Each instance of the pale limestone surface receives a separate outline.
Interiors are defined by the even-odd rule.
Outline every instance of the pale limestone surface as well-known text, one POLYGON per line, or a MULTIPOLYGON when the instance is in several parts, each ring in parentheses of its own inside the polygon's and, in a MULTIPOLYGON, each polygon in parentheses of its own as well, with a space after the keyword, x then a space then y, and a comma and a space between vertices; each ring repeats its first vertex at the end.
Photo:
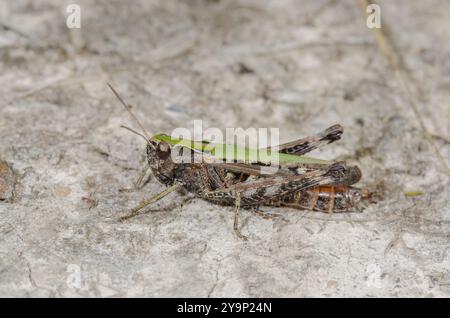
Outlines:
MULTIPOLYGON (((0 1, 0 158, 13 167, 16 178, 14 197, 0 203, 0 296, 65 297, 250 296, 254 297, 387 296, 450 297, 450 236, 449 176, 437 160, 383 55, 379 50, 357 1, 278 1, 118 1, 0 1), (360 214, 332 215, 285 209, 270 209, 284 216, 270 221, 242 211, 243 234, 250 236, 248 243, 237 239, 232 230, 233 208, 217 206, 174 193, 154 206, 157 211, 120 223, 116 218, 142 200, 164 189, 153 178, 142 190, 120 191, 133 186, 145 162, 143 140, 118 127, 123 124, 137 128, 108 89, 105 83, 112 82, 131 105, 150 133, 169 132, 176 127, 192 128, 193 119, 202 119, 205 127, 279 127, 282 142, 316 132, 337 122, 347 129, 341 141, 313 154, 321 158, 344 159, 359 165, 364 173, 361 186, 385 185, 385 199, 360 214), (81 30, 69 30, 66 26, 66 4, 78 2, 82 11, 81 30), (422 196, 406 197, 404 191, 424 191, 422 196)), ((381 1, 383 25, 387 24, 418 90, 414 95, 422 117, 445 161, 450 164, 450 3, 443 1, 381 1)))

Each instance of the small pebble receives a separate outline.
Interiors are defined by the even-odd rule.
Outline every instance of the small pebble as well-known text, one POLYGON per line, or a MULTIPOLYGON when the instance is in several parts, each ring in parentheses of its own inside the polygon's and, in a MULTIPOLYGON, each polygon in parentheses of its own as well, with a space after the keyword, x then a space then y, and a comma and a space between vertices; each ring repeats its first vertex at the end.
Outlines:
POLYGON ((11 200, 14 194, 14 174, 12 168, 5 161, 1 160, 0 160, 0 200, 2 201, 6 201, 11 200))

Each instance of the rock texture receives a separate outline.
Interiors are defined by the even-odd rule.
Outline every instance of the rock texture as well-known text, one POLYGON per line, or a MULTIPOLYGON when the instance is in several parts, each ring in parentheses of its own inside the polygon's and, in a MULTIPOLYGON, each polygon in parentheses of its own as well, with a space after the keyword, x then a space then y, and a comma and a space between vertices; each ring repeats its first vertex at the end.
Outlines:
POLYGON ((40 297, 121 297, 144 296, 251 297, 382 296, 450 297, 450 190, 449 175, 429 143, 431 139, 448 165, 450 153, 450 3, 441 1, 380 1, 383 25, 387 27, 411 77, 412 94, 419 113, 415 114, 389 64, 379 49, 357 0, 199 1, 75 1, 81 6, 81 29, 66 28, 66 6, 73 1, 1 1, 0 5, 0 159, 9 167, 1 170, 0 217, 0 295, 40 297), (119 223, 116 218, 142 200, 164 189, 153 178, 140 190, 132 189, 145 163, 143 140, 118 126, 137 127, 105 85, 110 81, 129 103, 150 133, 169 132, 176 127, 192 128, 193 119, 202 119, 204 127, 279 127, 282 142, 316 132, 338 122, 347 129, 341 141, 314 153, 316 157, 347 160, 360 166, 364 174, 361 185, 385 187, 385 198, 360 214, 331 215, 286 209, 272 209, 284 216, 270 221, 242 211, 242 232, 250 237, 247 243, 236 238, 232 230, 233 208, 221 207, 174 193, 154 206, 153 212, 119 223), (430 134, 428 140, 418 121, 419 116, 430 134), (423 194, 412 196, 410 191, 419 191, 423 194))

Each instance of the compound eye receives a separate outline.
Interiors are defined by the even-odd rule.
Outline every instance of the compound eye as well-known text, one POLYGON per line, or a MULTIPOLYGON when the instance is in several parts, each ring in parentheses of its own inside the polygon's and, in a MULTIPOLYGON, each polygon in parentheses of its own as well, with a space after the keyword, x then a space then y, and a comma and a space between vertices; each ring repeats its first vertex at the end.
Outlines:
POLYGON ((161 159, 165 159, 169 157, 171 152, 171 149, 169 144, 165 142, 160 142, 157 147, 157 153, 159 158, 161 159))

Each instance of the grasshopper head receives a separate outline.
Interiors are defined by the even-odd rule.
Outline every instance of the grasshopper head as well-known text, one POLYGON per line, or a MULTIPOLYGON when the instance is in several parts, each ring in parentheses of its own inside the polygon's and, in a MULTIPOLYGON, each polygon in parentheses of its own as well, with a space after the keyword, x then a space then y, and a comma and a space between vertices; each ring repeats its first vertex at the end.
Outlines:
POLYGON ((149 140, 147 147, 147 158, 150 166, 156 178, 162 183, 166 185, 171 185, 174 181, 174 176, 175 164, 172 160, 171 155, 171 146, 169 143, 162 141, 149 140))

